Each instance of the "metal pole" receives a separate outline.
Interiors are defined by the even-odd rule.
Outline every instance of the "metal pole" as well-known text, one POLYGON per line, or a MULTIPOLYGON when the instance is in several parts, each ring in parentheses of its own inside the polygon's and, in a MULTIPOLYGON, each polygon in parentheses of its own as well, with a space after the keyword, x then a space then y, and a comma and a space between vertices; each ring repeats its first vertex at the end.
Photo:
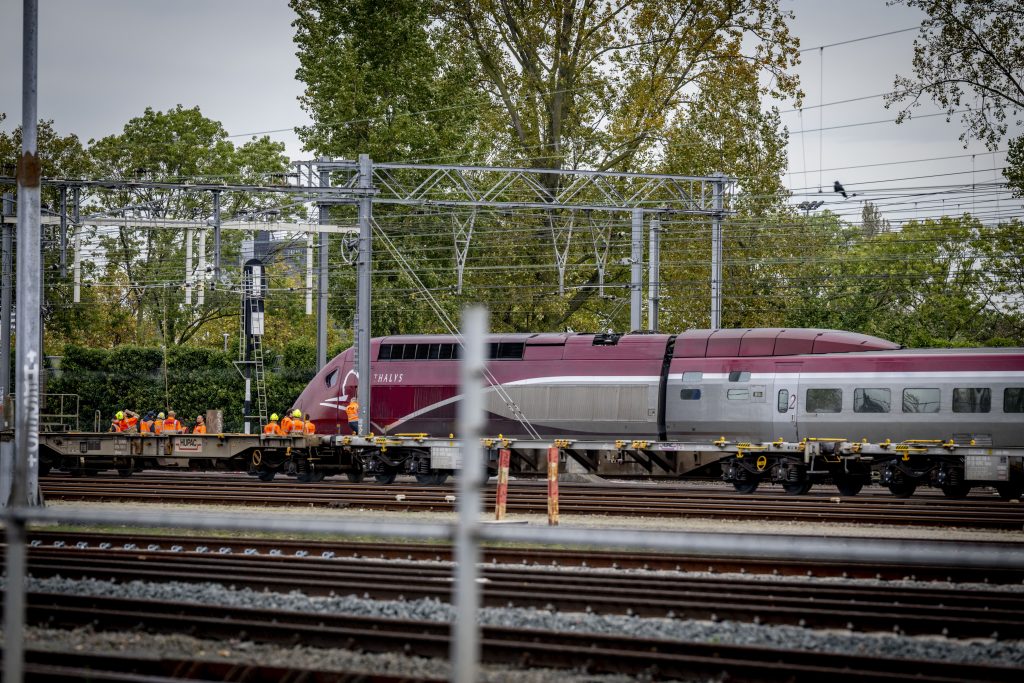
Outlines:
POLYGON ((192 305, 193 273, 193 233, 192 229, 185 229, 185 305, 192 305))
MULTIPOLYGON (((327 312, 329 273, 328 268, 329 246, 329 240, 327 232, 319 232, 319 259, 317 313, 317 370, 321 369, 327 364, 327 312)), ((329 207, 325 204, 319 204, 319 224, 325 224, 329 222, 329 207)), ((330 171, 321 168, 319 176, 320 187, 330 187, 330 171)))
POLYGON ((642 328, 642 291, 643 266, 642 245, 643 229, 643 209, 632 209, 631 261, 630 306, 630 331, 636 331, 642 328))
MULTIPOLYGON (((39 387, 40 347, 40 279, 31 275, 41 271, 40 210, 41 165, 37 154, 37 84, 38 0, 23 0, 22 155, 18 162, 17 272, 22 275, 18 282, 17 303, 16 382, 17 392, 15 428, 15 464, 11 498, 12 508, 37 504, 39 387)), ((4 609, 4 639, 3 680, 7 683, 21 683, 23 678, 26 571, 27 566, 26 535, 24 522, 8 517, 7 524, 6 575, 4 609)))
POLYGON ((359 248, 357 268, 357 311, 356 344, 358 383, 359 422, 360 434, 368 434, 371 430, 370 415, 371 385, 370 358, 371 332, 371 291, 372 257, 371 225, 372 217, 372 197, 369 191, 372 187, 372 161, 368 155, 363 154, 359 156, 359 189, 365 191, 358 201, 359 248))
POLYGON ((220 278, 221 260, 221 220, 220 197, 220 191, 213 191, 213 207, 214 251, 213 257, 214 263, 214 281, 218 282, 220 278))
POLYGON ((306 233, 306 261, 305 284, 305 315, 312 315, 313 287, 313 276, 314 268, 313 264, 314 254, 314 233, 310 231, 306 233))
POLYGON ((3 196, 2 269, 2 298, 0 298, 0 400, 3 406, 4 416, 2 427, 6 428, 10 418, 6 413, 7 395, 11 393, 10 376, 11 314, 11 305, 13 281, 13 234, 14 224, 13 220, 14 212, 14 195, 6 192, 3 196))
POLYGON ((206 245, 207 231, 204 227, 199 230, 198 259, 198 268, 199 276, 197 286, 197 306, 202 307, 205 303, 206 265, 206 245))
POLYGON ((60 276, 62 279, 67 277, 67 229, 68 225, 67 216, 67 186, 61 186, 60 191, 60 234, 59 238, 60 258, 60 276))
POLYGON ((660 217, 656 213, 650 218, 649 239, 649 268, 648 311, 648 329, 653 332, 658 330, 658 324, 660 293, 660 217))
POLYGON ((458 526, 455 533, 455 579, 453 593, 455 620, 452 626, 451 650, 452 680, 456 683, 476 683, 480 644, 480 637, 477 621, 480 598, 478 580, 478 565, 480 558, 478 539, 481 504, 481 489, 485 481, 485 457, 481 444, 485 423, 484 406, 485 340, 488 329, 488 313, 484 307, 472 307, 464 310, 462 325, 464 358, 461 364, 461 399, 458 410, 458 433, 462 447, 461 470, 458 480, 458 526))
MULTIPOLYGON (((12 252, 13 248, 14 210, 14 195, 6 192, 3 196, 2 215, 2 293, 0 295, 0 417, 0 428, 8 429, 13 423, 8 396, 11 392, 10 376, 11 326, 11 305, 13 282, 12 252)), ((13 440, 0 441, 0 505, 6 507, 10 504, 11 491, 14 474, 14 445, 13 440)))
POLYGON ((82 226, 80 220, 80 188, 76 186, 73 190, 73 209, 74 241, 73 272, 73 303, 81 303, 81 250, 82 226))
POLYGON ((716 173, 714 183, 714 212, 712 216, 712 262, 711 285, 711 306, 710 329, 719 329, 721 325, 722 297, 722 223, 724 204, 724 174, 716 173))

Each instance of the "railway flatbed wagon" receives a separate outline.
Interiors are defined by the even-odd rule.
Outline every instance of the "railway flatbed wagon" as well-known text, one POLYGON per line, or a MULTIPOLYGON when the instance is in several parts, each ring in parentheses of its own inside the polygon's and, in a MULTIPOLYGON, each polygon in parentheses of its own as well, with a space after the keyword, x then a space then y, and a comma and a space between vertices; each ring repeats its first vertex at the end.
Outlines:
MULTIPOLYGON (((490 473, 495 473, 505 450, 512 475, 531 476, 545 475, 552 458, 563 472, 570 465, 579 471, 606 476, 636 475, 655 478, 715 477, 732 483, 738 491, 751 493, 762 483, 777 483, 792 495, 804 494, 815 485, 834 485, 842 495, 856 495, 865 484, 879 483, 898 496, 911 496, 918 485, 937 486, 950 498, 964 497, 975 486, 994 486, 1005 499, 1024 495, 1024 448, 959 444, 952 441, 854 442, 838 439, 807 439, 796 442, 681 441, 545 439, 513 439, 500 436, 481 440, 490 473)), ((326 476, 343 475, 356 482, 369 477, 385 485, 400 475, 413 475, 423 484, 440 484, 462 467, 462 448, 458 439, 415 435, 369 436, 314 435, 278 436, 251 434, 164 435, 68 432, 40 434, 40 474, 56 469, 79 476, 113 469, 123 476, 145 470, 246 471, 268 482, 279 474, 294 475, 301 481, 320 481, 326 476)))
MULTIPOLYGON (((40 474, 46 474, 55 469, 78 475, 114 470, 123 476, 145 470, 250 471, 267 480, 272 479, 277 472, 304 463, 307 468, 297 474, 312 478, 309 466, 316 469, 319 462, 321 438, 314 435, 279 436, 234 433, 212 434, 183 434, 163 435, 127 433, 62 432, 40 434, 40 474)), ((342 472, 344 464, 336 459, 331 463, 333 471, 342 472)))

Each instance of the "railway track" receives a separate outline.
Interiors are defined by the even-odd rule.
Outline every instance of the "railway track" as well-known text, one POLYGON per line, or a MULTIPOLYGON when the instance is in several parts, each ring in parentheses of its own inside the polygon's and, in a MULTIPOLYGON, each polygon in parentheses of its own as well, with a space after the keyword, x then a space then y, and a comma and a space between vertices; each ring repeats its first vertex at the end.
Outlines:
MULTIPOLYGON (((960 582, 964 583, 1017 584, 1024 582, 1024 572, 1007 569, 948 567, 932 565, 881 565, 867 562, 805 561, 772 557, 732 559, 725 557, 706 557, 656 552, 560 549, 529 547, 484 547, 482 558, 484 563, 533 567, 570 567, 625 570, 632 569, 785 576, 960 582)), ((127 553, 139 552, 204 555, 208 554, 332 559, 364 562, 391 560, 447 562, 452 560, 451 545, 435 543, 398 543, 296 540, 205 536, 189 536, 81 531, 33 531, 30 536, 32 547, 75 548, 127 553)), ((951 552, 965 550, 963 541, 929 541, 948 544, 951 552)), ((985 542, 986 548, 994 545, 1024 549, 1024 544, 985 542)))
MULTIPOLYGON (((682 577, 675 574, 582 571, 578 569, 488 565, 483 570, 483 605, 495 607, 530 607, 565 612, 586 612, 758 623, 949 636, 1024 639, 1024 594, 1015 592, 912 587, 901 584, 844 584, 777 579, 761 581, 725 576, 682 577)), ((452 591, 450 565, 415 561, 386 561, 294 554, 227 552, 230 546, 176 551, 133 547, 34 544, 29 551, 29 570, 35 577, 96 578, 125 582, 133 580, 194 583, 219 582, 246 588, 286 593, 296 589, 308 595, 356 594, 371 599, 434 599, 447 603, 452 591)))
MULTIPOLYGON (((661 516, 902 525, 939 526, 1019 530, 1024 528, 1024 505, 982 495, 960 500, 949 500, 939 495, 924 495, 905 499, 875 492, 847 498, 825 492, 795 497, 780 493, 761 492, 745 496, 724 488, 672 486, 561 484, 560 489, 560 512, 565 515, 661 516)), ((78 478, 56 474, 40 479, 47 500, 84 501, 122 501, 201 504, 212 503, 251 506, 337 507, 410 511, 454 511, 456 502, 454 487, 442 486, 357 484, 327 481, 316 484, 303 484, 291 481, 260 482, 248 476, 231 474, 147 475, 125 478, 106 476, 78 478)), ((516 481, 509 486, 508 507, 509 514, 543 513, 547 506, 545 485, 530 481, 516 481)), ((484 505, 493 508, 494 488, 485 490, 484 505)))
MULTIPOLYGON (((593 674, 612 673, 663 678, 691 678, 695 675, 726 676, 731 680, 842 681, 893 681, 912 677, 917 681, 1019 681, 1020 669, 1005 667, 831 653, 792 649, 752 647, 640 638, 627 636, 504 628, 485 626, 482 630, 482 661, 523 666, 583 669, 593 674)), ((449 650, 449 625, 441 622, 401 620, 338 614, 293 612, 151 600, 97 598, 79 595, 32 593, 28 594, 28 621, 53 627, 71 628, 89 625, 95 630, 145 630, 153 632, 186 633, 199 637, 223 639, 236 638, 264 643, 278 643, 379 652, 402 652, 432 658, 446 657, 449 650)))

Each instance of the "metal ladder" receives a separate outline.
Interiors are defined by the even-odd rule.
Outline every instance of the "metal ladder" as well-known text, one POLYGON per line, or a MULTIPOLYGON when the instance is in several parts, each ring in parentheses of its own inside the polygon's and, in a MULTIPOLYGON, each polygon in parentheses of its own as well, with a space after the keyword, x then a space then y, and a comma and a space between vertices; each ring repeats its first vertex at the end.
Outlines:
MULTIPOLYGON (((254 383, 256 404, 256 413, 253 417, 257 417, 261 426, 268 423, 268 406, 265 370, 261 336, 253 336, 253 353, 252 368, 253 374, 252 378, 254 383)), ((258 312, 257 299, 250 299, 250 315, 255 316, 258 312)))

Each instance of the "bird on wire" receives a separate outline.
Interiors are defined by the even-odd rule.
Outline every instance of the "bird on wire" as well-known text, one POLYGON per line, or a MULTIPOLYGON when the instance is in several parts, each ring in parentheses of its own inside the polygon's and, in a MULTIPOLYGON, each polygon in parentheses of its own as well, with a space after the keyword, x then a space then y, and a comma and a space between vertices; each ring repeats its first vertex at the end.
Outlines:
POLYGON ((838 193, 842 195, 844 199, 848 199, 850 197, 854 197, 858 195, 856 193, 848 194, 843 185, 837 180, 835 180, 833 188, 834 192, 838 193))

